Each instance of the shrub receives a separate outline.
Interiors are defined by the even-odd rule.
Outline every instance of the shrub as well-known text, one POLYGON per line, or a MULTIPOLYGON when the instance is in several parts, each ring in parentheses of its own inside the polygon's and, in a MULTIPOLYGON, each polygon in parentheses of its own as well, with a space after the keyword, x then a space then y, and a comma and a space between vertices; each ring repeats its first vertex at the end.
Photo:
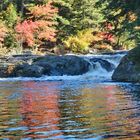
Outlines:
POLYGON ((88 52, 89 48, 90 45, 94 38, 93 33, 92 35, 93 30, 91 29, 87 29, 80 31, 76 34, 78 35, 72 36, 70 36, 66 41, 65 39, 64 43, 66 47, 66 49, 67 49, 73 52, 80 53, 88 52))

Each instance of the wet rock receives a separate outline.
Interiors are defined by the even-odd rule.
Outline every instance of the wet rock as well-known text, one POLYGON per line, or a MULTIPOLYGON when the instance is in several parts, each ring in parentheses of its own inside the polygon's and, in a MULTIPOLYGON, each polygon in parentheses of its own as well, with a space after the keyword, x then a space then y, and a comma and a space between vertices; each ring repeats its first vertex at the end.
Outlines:
POLYGON ((14 65, 10 63, 1 63, 0 66, 0 77, 2 78, 6 77, 10 77, 11 74, 15 68, 15 65, 14 65))
POLYGON ((89 61, 93 63, 93 67, 96 62, 100 63, 101 67, 105 69, 105 70, 109 72, 115 69, 115 65, 111 63, 106 60, 99 58, 91 58, 93 59, 89 59, 91 60, 89 61))
POLYGON ((45 56, 47 57, 38 58, 34 60, 34 64, 44 67, 45 71, 45 74, 54 75, 79 75, 85 73, 89 70, 89 64, 90 66, 89 62, 86 61, 82 58, 75 56, 45 56))
POLYGON ((85 73, 89 70, 89 62, 86 61, 82 58, 75 56, 33 56, 27 57, 18 56, 10 58, 9 58, 5 61, 2 64, 0 68, 0 77, 20 77, 18 76, 27 77, 40 77, 43 75, 59 76, 64 75, 79 75, 85 73), (11 63, 9 65, 8 63, 5 67, 4 64, 7 62, 11 63), (8 67, 12 64, 14 66, 11 68, 8 67))
POLYGON ((123 57, 119 65, 116 69, 113 74, 112 79, 116 81, 129 82, 140 82, 140 47, 135 47, 137 48, 132 49, 127 55, 123 57))
POLYGON ((41 77, 43 75, 44 69, 43 67, 35 65, 23 64, 21 65, 17 65, 14 71, 13 72, 12 74, 11 72, 11 76, 16 77, 21 77, 19 76, 26 77, 41 77))

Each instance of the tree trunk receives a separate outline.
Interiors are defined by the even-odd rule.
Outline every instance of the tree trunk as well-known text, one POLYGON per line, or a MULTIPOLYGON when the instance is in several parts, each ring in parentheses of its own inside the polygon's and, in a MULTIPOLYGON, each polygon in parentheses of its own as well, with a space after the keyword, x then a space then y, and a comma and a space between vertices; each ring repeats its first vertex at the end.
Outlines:
POLYGON ((21 3, 21 16, 23 16, 24 12, 24 4, 25 0, 22 0, 21 3))

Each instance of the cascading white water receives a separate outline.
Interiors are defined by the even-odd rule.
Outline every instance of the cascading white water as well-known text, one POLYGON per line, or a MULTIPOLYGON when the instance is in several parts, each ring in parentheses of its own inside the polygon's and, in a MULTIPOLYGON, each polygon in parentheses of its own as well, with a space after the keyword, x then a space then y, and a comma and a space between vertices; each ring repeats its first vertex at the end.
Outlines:
MULTIPOLYGON (((43 75, 42 77, 38 78, 25 78, 21 77, 13 78, 0 78, 0 81, 22 81, 37 80, 41 81, 48 80, 54 81, 59 80, 91 80, 103 81, 102 80, 106 81, 107 80, 111 80, 111 77, 115 69, 118 65, 121 59, 126 53, 116 53, 118 54, 114 54, 98 55, 90 55, 92 54, 86 55, 78 55, 78 56, 83 58, 90 63, 89 71, 86 73, 82 75, 74 76, 69 76, 65 75, 61 76, 47 76, 43 75), (108 64, 114 65, 112 69, 108 71, 101 63, 102 61, 108 64), (96 61, 93 60, 95 59, 96 61)), ((69 55, 71 55, 70 53, 69 55)))
POLYGON ((119 64, 122 58, 122 57, 126 55, 126 52, 123 53, 121 52, 116 54, 97 55, 91 55, 81 56, 87 61, 91 64, 89 72, 83 75, 84 78, 90 77, 90 79, 101 80, 111 80, 111 77, 115 69, 119 64), (109 63, 114 66, 112 69, 113 70, 108 71, 101 65, 100 61, 98 61, 93 63, 92 61, 91 63, 91 59, 97 59, 105 61, 108 63, 109 63), (94 67, 92 66, 93 64, 94 66, 94 67))

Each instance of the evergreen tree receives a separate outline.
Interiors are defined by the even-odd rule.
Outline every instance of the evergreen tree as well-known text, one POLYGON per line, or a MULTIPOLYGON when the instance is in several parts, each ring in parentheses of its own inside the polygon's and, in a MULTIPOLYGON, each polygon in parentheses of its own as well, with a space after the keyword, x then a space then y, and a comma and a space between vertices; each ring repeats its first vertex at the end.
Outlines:
POLYGON ((3 17, 3 21, 4 19, 8 27, 12 27, 16 24, 18 16, 15 6, 11 3, 7 6, 6 12, 5 10, 2 15, 3 17))
POLYGON ((128 0, 130 1, 124 0, 125 1, 120 0, 116 0, 115 2, 112 0, 102 0, 97 3, 95 3, 99 6, 103 5, 101 4, 106 4, 106 6, 103 10, 103 13, 105 16, 106 21, 110 22, 113 26, 113 30, 111 32, 116 35, 117 38, 115 46, 118 48, 119 46, 123 46, 123 44, 130 45, 131 47, 131 43, 133 43, 132 46, 134 47, 136 41, 138 44, 139 38, 139 32, 138 27, 140 24, 140 1, 138 0, 128 0))
POLYGON ((9 1, 6 1, 8 2, 4 5, 6 6, 5 9, 2 10, 1 15, 1 19, 5 24, 6 27, 8 31, 7 36, 6 35, 3 42, 6 47, 13 47, 17 46, 16 43, 15 33, 14 26, 16 25, 18 17, 18 14, 14 3, 9 1))
POLYGON ((73 0, 55 0, 55 4, 59 9, 59 15, 58 19, 60 30, 60 34, 62 34, 62 36, 69 36, 69 35, 77 33, 77 31, 82 30, 88 28, 94 28, 98 27, 103 20, 104 18, 103 14, 101 12, 102 7, 98 8, 95 8, 95 3, 99 0, 92 1, 94 0, 79 0, 81 1, 73 0))

